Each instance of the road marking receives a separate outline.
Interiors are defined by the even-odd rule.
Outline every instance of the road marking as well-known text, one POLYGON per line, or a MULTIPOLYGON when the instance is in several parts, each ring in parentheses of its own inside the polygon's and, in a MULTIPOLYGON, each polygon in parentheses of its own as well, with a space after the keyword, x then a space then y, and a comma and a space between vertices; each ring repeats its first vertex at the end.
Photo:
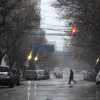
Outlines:
POLYGON ((34 96, 38 95, 37 94, 37 83, 34 83, 34 96))
POLYGON ((32 89, 30 88, 32 87, 28 86, 28 92, 32 89))
POLYGON ((31 90, 31 81, 28 81, 27 93, 28 100, 30 100, 31 90))
POLYGON ((28 98, 28 100, 30 100, 30 94, 32 93, 28 92, 27 94, 28 98))

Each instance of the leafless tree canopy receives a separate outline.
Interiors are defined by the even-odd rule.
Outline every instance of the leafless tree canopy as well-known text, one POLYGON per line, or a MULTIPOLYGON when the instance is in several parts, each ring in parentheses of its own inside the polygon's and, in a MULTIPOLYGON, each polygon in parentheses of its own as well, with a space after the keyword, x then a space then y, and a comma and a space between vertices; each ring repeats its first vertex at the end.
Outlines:
MULTIPOLYGON (((39 27, 40 21, 39 13, 36 12, 38 12, 36 6, 36 4, 32 3, 31 0, 28 0, 28 3, 27 0, 0 0, 0 61, 4 55, 7 54, 9 59, 9 64, 12 65, 14 61, 15 61, 19 60, 21 63, 21 58, 25 56, 25 54, 24 56, 25 50, 21 48, 22 46, 23 40, 25 45, 25 41, 26 42, 28 38, 27 38, 30 33, 31 33, 33 29, 33 25, 36 25, 34 26, 39 27)), ((26 46, 29 44, 27 42, 26 45, 23 46, 26 46)))
POLYGON ((100 33, 99 35, 100 29, 100 19, 99 21, 100 17, 100 4, 99 0, 56 0, 60 3, 58 3, 61 8, 64 8, 65 12, 66 11, 64 16, 67 18, 67 16, 70 16, 71 19, 74 19, 74 23, 77 25, 78 29, 78 31, 76 37, 72 38, 74 39, 72 40, 75 47, 75 49, 80 48, 79 50, 81 51, 75 50, 76 55, 77 54, 83 59, 93 64, 93 62, 94 64, 96 59, 100 54, 100 45, 99 47, 100 43, 99 41, 100 39, 100 33))

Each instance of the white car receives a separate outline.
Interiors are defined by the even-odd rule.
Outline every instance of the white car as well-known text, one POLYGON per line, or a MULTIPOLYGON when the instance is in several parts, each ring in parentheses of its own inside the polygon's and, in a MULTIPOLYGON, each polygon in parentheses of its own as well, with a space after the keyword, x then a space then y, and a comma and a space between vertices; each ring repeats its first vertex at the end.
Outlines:
POLYGON ((96 77, 96 83, 97 85, 100 84, 100 71, 99 71, 96 77))

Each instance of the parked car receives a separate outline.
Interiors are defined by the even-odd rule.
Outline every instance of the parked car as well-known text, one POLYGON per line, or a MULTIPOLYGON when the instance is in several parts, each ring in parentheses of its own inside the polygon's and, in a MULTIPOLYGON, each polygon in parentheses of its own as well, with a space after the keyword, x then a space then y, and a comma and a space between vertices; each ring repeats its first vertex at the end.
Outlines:
POLYGON ((63 72, 61 68, 59 67, 55 67, 53 72, 54 76, 54 77, 59 79, 63 78, 63 72))
POLYGON ((94 81, 95 83, 96 79, 96 73, 93 69, 93 71, 88 71, 83 73, 84 77, 84 80, 90 81, 94 81))
POLYGON ((45 79, 49 79, 50 78, 49 71, 45 70, 35 70, 36 74, 36 75, 35 79, 38 80, 45 79))
POLYGON ((63 74, 59 72, 54 72, 55 79, 56 78, 60 79, 63 78, 63 74))
POLYGON ((36 75, 36 72, 34 70, 30 69, 26 69, 23 76, 26 80, 31 80, 35 79, 36 75))
POLYGON ((28 80, 36 80, 45 79, 49 79, 49 71, 45 70, 38 70, 26 69, 24 73, 24 78, 28 80))
POLYGON ((19 70, 16 68, 12 68, 14 69, 11 69, 12 74, 13 72, 14 78, 16 85, 20 85, 21 74, 19 70))
POLYGON ((11 69, 7 66, 0 66, 0 85, 8 85, 10 87, 14 87, 14 85, 19 85, 20 83, 20 75, 17 70, 18 69, 11 69))

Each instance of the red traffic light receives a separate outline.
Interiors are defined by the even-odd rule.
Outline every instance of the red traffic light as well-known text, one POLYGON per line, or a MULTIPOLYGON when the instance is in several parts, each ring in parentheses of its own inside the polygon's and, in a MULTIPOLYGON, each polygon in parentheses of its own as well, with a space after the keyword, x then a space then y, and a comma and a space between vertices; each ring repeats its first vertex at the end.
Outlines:
POLYGON ((77 26, 74 24, 72 27, 72 32, 74 33, 78 32, 77 26))
POLYGON ((71 36, 75 36, 78 31, 77 26, 74 24, 72 25, 71 36))

